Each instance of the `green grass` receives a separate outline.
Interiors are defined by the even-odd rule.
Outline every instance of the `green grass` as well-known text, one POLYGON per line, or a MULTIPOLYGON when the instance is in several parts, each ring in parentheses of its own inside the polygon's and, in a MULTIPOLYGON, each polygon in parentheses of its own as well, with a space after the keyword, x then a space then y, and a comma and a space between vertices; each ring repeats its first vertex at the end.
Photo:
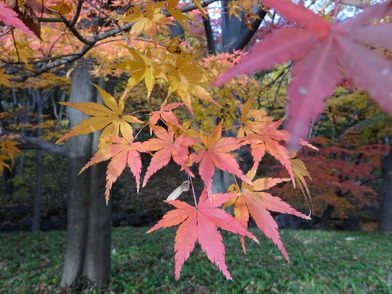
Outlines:
MULTIPOLYGON (((173 241, 175 230, 171 229, 162 230, 146 235, 147 228, 118 228, 114 232, 111 279, 108 291, 86 290, 81 293, 307 293, 392 293, 392 235, 360 232, 293 231, 289 230, 282 231, 282 238, 291 259, 290 263, 286 262, 272 242, 256 232, 261 245, 247 241, 248 254, 243 254, 237 237, 230 234, 223 234, 226 247, 226 260, 233 277, 232 281, 225 280, 223 276, 215 266, 210 263, 198 246, 184 266, 180 281, 174 281, 173 241)), ((65 232, 47 232, 35 234, 25 233, 0 235, 0 293, 58 293, 62 262, 65 246, 65 232)))

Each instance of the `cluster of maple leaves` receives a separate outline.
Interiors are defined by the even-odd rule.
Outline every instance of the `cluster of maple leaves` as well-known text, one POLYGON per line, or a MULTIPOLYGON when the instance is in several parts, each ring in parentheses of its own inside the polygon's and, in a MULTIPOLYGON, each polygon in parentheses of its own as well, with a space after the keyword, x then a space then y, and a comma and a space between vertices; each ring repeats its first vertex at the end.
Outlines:
MULTIPOLYGON (((149 97, 155 85, 167 85, 167 97, 158 111, 151 112, 146 122, 125 111, 125 94, 118 100, 97 86, 105 105, 94 103, 63 103, 91 116, 58 140, 58 143, 69 138, 102 130, 98 151, 81 171, 100 162, 110 160, 107 169, 105 198, 108 202, 112 185, 127 166, 135 178, 138 189, 145 186, 152 175, 173 160, 187 174, 191 185, 193 177, 199 175, 205 186, 198 200, 196 194, 194 206, 179 200, 167 200, 175 208, 167 213, 149 232, 165 227, 180 225, 175 237, 175 278, 179 279, 182 266, 198 242, 210 261, 216 265, 227 278, 231 278, 224 259, 225 250, 218 227, 238 234, 245 252, 245 236, 257 241, 255 236, 246 229, 251 215, 260 230, 276 244, 284 256, 289 259, 280 238, 276 223, 269 211, 292 214, 305 219, 309 218, 278 198, 265 191, 279 183, 290 181, 309 194, 304 178, 308 173, 302 162, 289 150, 296 150, 299 145, 311 146, 299 138, 306 136, 310 119, 316 119, 323 106, 323 100, 332 94, 336 86, 348 80, 368 91, 383 108, 391 112, 392 86, 392 63, 381 53, 369 47, 383 48, 392 52, 391 22, 370 23, 376 20, 391 15, 392 9, 391 1, 367 7, 361 14, 343 23, 338 23, 337 9, 331 24, 309 10, 288 0, 264 0, 262 4, 273 9, 293 25, 276 30, 254 46, 251 52, 215 81, 214 86, 223 85, 239 74, 269 69, 278 64, 293 60, 292 80, 288 87, 288 95, 290 99, 288 132, 279 128, 284 120, 273 121, 264 111, 252 109, 252 98, 243 105, 241 118, 236 128, 236 137, 223 136, 223 121, 219 122, 211 132, 193 128, 190 123, 180 123, 173 111, 184 105, 192 113, 192 100, 199 98, 220 107, 206 88, 211 78, 200 65, 194 54, 170 51, 170 43, 167 48, 157 47, 156 35, 158 28, 169 23, 165 15, 161 13, 163 6, 167 6, 168 11, 183 27, 187 18, 177 7, 179 1, 149 2, 143 9, 137 5, 131 8, 132 13, 122 18, 120 23, 134 23, 131 29, 131 36, 145 34, 150 37, 154 46, 142 49, 127 48, 131 57, 116 67, 130 73, 126 94, 143 80, 149 97), (255 178, 258 167, 266 152, 278 159, 288 172, 290 178, 255 178), (230 186, 228 193, 212 194, 213 176, 216 168, 229 173, 243 182, 230 186), (234 153, 243 146, 249 146, 253 160, 253 167, 245 174, 239 166, 234 153), (142 161, 140 156, 142 152, 153 154, 142 182, 142 161), (148 126, 155 137, 143 142, 139 141, 138 134, 148 126), (225 212, 222 207, 234 205, 234 217, 225 212), (183 102, 168 103, 169 96, 174 96, 183 102), (136 135, 132 124, 144 124, 136 135), (157 121, 164 121, 165 127, 159 126, 157 121)), ((1 4, 0 20, 22 30, 27 34, 32 34, 3 3, 1 4)), ((244 8, 233 3, 231 13, 236 16, 244 8)), ((199 1, 194 1, 203 15, 199 1)))
POLYGON ((106 200, 109 201, 111 187, 123 171, 128 166, 136 181, 137 189, 140 189, 142 166, 141 152, 150 153, 154 152, 142 183, 143 188, 147 183, 149 178, 172 160, 187 174, 191 183, 195 176, 190 167, 197 165, 198 174, 206 186, 197 202, 195 194, 195 207, 178 200, 166 201, 177 208, 168 212, 150 231, 151 232, 159 228, 180 225, 176 235, 175 254, 176 280, 180 275, 181 267, 198 241, 212 263, 217 265, 226 278, 231 278, 224 260, 224 247, 217 227, 239 234, 245 252, 244 236, 257 241, 256 237, 246 230, 251 215, 260 229, 275 243, 288 260, 288 256, 280 239, 276 223, 269 211, 292 214, 306 219, 310 218, 297 211, 288 204, 264 191, 279 183, 289 181, 289 178, 261 178, 254 180, 258 165, 266 152, 277 158, 287 169, 295 184, 295 174, 301 173, 291 164, 289 151, 280 143, 288 140, 288 132, 278 129, 283 120, 274 121, 262 110, 251 109, 252 98, 244 105, 240 124, 237 128, 237 137, 223 137, 222 121, 209 133, 191 128, 189 123, 180 124, 173 111, 186 103, 163 103, 160 110, 150 112, 148 125, 155 137, 143 142, 139 142, 130 123, 144 123, 131 114, 124 114, 124 100, 117 101, 109 94, 97 86, 105 105, 94 103, 64 103, 92 116, 82 122, 58 140, 60 142, 73 136, 102 130, 99 149, 81 171, 100 162, 110 160, 107 169, 106 200), (242 186, 236 185, 232 186, 229 193, 219 194, 212 194, 213 176, 216 168, 225 171, 242 180, 242 186), (252 151, 254 165, 246 175, 241 170, 233 152, 245 145, 249 145, 252 151), (234 206, 235 218, 227 213, 220 207, 223 203, 234 206), (156 125, 160 120, 164 122, 166 127, 156 125))

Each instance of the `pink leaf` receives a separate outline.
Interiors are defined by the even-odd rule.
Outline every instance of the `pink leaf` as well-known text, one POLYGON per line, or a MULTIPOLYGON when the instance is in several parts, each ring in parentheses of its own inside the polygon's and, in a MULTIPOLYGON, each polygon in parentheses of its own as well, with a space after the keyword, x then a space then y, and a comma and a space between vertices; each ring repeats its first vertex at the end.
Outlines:
POLYGON ((16 12, 9 8, 7 6, 4 2, 0 2, 0 21, 4 22, 7 26, 8 25, 12 26, 21 30, 26 34, 31 37, 35 37, 35 34, 18 18, 18 14, 16 12))
POLYGON ((310 119, 317 119, 318 114, 322 111, 324 104, 324 100, 332 94, 335 88, 341 82, 341 75, 337 65, 334 43, 332 37, 328 37, 327 39, 319 43, 315 49, 310 52, 307 56, 295 65, 292 72, 294 79, 288 86, 288 94, 291 100, 289 108, 289 116, 288 129, 293 132, 290 137, 288 147, 295 150, 298 146, 299 138, 305 137, 309 129, 309 125, 310 119))
POLYGON ((339 53, 338 58, 339 64, 343 69, 347 77, 353 80, 361 88, 369 92, 374 99, 379 103, 381 107, 392 113, 392 105, 391 101, 392 97, 392 65, 390 61, 376 51, 367 49, 355 43, 340 36, 336 36, 336 40, 339 48, 339 53))
POLYGON ((239 74, 245 74, 252 73, 258 70, 266 70, 271 68, 277 64, 291 60, 295 60, 303 57, 315 45, 318 36, 312 31, 300 28, 288 27, 290 28, 282 28, 269 35, 261 42, 255 44, 250 53, 243 57, 238 64, 231 68, 225 73, 216 79, 216 80, 213 84, 217 86, 224 84, 234 77, 239 74))
POLYGON ((308 9, 304 7, 302 3, 298 4, 294 4, 291 0, 263 0, 262 3, 267 6, 274 9, 276 11, 283 17, 287 20, 295 23, 299 25, 310 29, 321 30, 327 31, 329 28, 329 24, 323 19, 320 16, 316 15, 308 9))
POLYGON ((388 0, 385 3, 370 5, 365 8, 364 11, 355 17, 350 19, 341 25, 342 29, 343 29, 349 32, 350 29, 354 29, 362 25, 368 24, 370 21, 385 17, 391 14, 392 14, 392 1, 388 0))
MULTIPOLYGON (((198 242, 200 243, 202 250, 206 252, 206 254, 211 263, 214 263, 222 272, 227 279, 231 279, 231 276, 227 268, 225 261, 225 250, 224 246, 222 242, 222 238, 221 234, 217 231, 217 227, 209 221, 204 217, 199 217, 197 229, 198 229, 198 242)), ((200 212, 197 213, 200 214, 200 212)))
POLYGON ((250 213, 254 219, 258 228, 269 238, 276 244, 283 255, 288 261, 289 259, 288 255, 280 238, 280 235, 278 230, 278 226, 274 219, 271 215, 266 209, 259 205, 251 197, 247 197, 246 201, 249 203, 248 208, 250 213))
POLYGON ((392 52, 392 34, 391 36, 392 28, 392 23, 381 23, 376 25, 370 26, 363 26, 352 30, 348 35, 349 38, 366 43, 371 44, 374 46, 384 48, 392 52))
POLYGON ((183 265, 185 261, 189 258, 190 254, 193 250, 199 234, 198 229, 198 225, 196 213, 192 213, 186 221, 184 221, 177 231, 176 235, 174 248, 175 254, 175 278, 177 281, 180 277, 180 273, 183 265))

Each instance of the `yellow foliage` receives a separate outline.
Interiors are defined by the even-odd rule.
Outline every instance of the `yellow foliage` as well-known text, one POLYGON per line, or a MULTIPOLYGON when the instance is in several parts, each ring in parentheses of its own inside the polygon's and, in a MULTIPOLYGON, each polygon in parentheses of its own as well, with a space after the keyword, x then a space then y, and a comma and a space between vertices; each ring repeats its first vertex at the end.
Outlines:
POLYGON ((159 2, 155 3, 152 1, 148 1, 147 6, 137 5, 131 8, 131 13, 122 18, 122 22, 136 22, 132 27, 130 34, 132 39, 140 35, 140 34, 144 34, 151 38, 152 40, 156 41, 156 36, 158 28, 164 25, 169 23, 169 21, 165 15, 160 12, 166 3, 166 1, 159 2))
POLYGON ((11 87, 11 84, 9 80, 11 77, 11 76, 4 73, 5 70, 4 69, 0 69, 0 85, 3 85, 7 87, 11 87))
POLYGON ((121 135, 128 139, 133 139, 133 129, 130 123, 141 123, 143 122, 133 116, 128 114, 124 114, 124 102, 121 98, 117 104, 117 102, 112 95, 101 89, 100 87, 96 86, 106 106, 96 103, 90 102, 78 103, 62 102, 62 104, 72 107, 92 117, 84 120, 78 125, 74 127, 71 131, 60 138, 56 143, 59 143, 74 136, 92 133, 99 130, 102 130, 101 137, 121 135))

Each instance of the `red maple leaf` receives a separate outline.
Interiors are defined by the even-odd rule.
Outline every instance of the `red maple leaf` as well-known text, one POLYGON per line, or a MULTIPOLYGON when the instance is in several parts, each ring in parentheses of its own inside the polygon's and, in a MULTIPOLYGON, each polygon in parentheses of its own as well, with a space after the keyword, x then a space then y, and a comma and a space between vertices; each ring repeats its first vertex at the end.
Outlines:
POLYGON ((196 207, 178 200, 166 201, 177 208, 166 213, 160 221, 147 232, 147 233, 163 228, 180 225, 176 233, 174 249, 175 253, 175 279, 179 280, 182 266, 189 257, 195 246, 196 240, 201 245, 201 249, 205 252, 210 262, 215 264, 222 272, 227 279, 232 279, 225 263, 225 249, 220 232, 217 231, 217 227, 238 234, 243 237, 247 236, 257 242, 257 238, 249 232, 232 216, 219 207, 225 202, 232 198, 232 194, 214 194, 211 199, 207 199, 207 194, 205 188, 200 197, 199 202, 196 207))
MULTIPOLYGON (((309 217, 299 212, 290 206, 290 205, 279 198, 272 195, 264 191, 274 186, 279 183, 290 180, 285 178, 260 178, 248 184, 243 182, 241 188, 235 184, 231 186, 232 193, 237 194, 229 200, 225 205, 226 207, 234 204, 234 210, 235 218, 246 228, 248 227, 249 215, 252 216, 258 228, 269 238, 276 244, 286 259, 290 260, 281 240, 277 224, 269 211, 291 214, 302 218, 309 219, 309 217)), ((253 169, 247 173, 247 177, 251 182, 255 175, 255 170, 253 169)), ((242 236, 241 241, 244 250, 245 252, 245 246, 244 239, 242 236)))
POLYGON ((124 137, 115 136, 111 137, 107 137, 100 143, 101 147, 90 160, 82 169, 79 174, 89 167, 103 161, 111 159, 108 165, 106 175, 107 173, 106 180, 107 180, 105 194, 106 203, 109 201, 110 194, 110 190, 113 184, 121 174, 127 165, 130 169, 136 180, 137 190, 139 190, 140 184, 140 177, 142 166, 141 158, 139 152, 144 150, 140 142, 133 142, 133 138, 127 139, 124 137))
POLYGON ((241 144, 239 140, 233 137, 222 137, 222 120, 211 132, 210 134, 206 135, 200 130, 200 139, 204 146, 198 152, 198 154, 192 154, 192 161, 198 163, 199 163, 199 173, 206 186, 208 196, 212 195, 212 179, 215 167, 232 174, 236 176, 245 182, 249 181, 242 172, 236 160, 229 152, 233 151, 239 148, 241 144))
POLYGON ((153 156, 150 163, 143 181, 143 187, 145 186, 149 178, 160 169, 168 164, 171 158, 187 172, 190 176, 194 176, 188 167, 187 164, 189 157, 188 147, 200 141, 199 140, 182 134, 175 140, 174 133, 171 129, 166 130, 163 128, 158 126, 154 126, 153 130, 157 138, 153 138, 143 143, 143 147, 145 151, 157 151, 153 156))
POLYGON ((269 35, 261 42, 255 44, 250 53, 215 81, 215 85, 221 85, 237 75, 243 73, 251 73, 258 70, 267 70, 278 64, 291 60, 295 62, 292 72, 294 78, 288 85, 288 95, 291 100, 289 111, 289 118, 288 129, 292 131, 289 144, 290 149, 297 148, 300 137, 304 137, 308 131, 310 118, 315 120, 324 107, 324 99, 332 95, 335 87, 343 81, 342 76, 351 80, 358 86, 369 92, 383 108, 392 113, 392 67, 391 61, 371 47, 381 47, 392 51, 392 39, 390 35, 392 28, 392 23, 379 23, 375 25, 368 25, 373 20, 392 14, 392 1, 366 7, 361 14, 341 24, 337 24, 336 16, 331 24, 327 23, 323 18, 313 13, 301 4, 297 5, 289 0, 264 0, 263 4, 276 10, 281 16, 294 23, 293 26, 280 28, 269 35))

